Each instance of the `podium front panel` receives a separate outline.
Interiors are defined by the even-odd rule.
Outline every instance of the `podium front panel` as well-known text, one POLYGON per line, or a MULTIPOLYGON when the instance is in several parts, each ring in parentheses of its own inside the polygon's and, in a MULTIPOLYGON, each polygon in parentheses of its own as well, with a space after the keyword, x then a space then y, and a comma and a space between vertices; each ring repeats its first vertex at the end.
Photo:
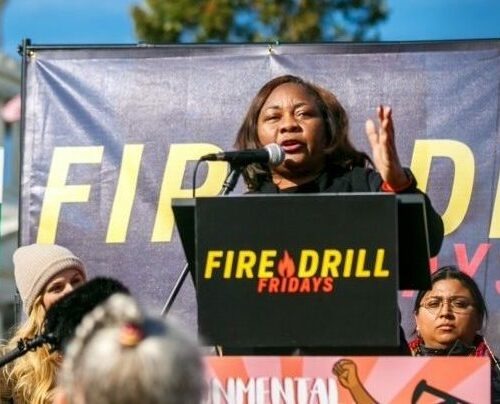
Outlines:
POLYGON ((393 347, 399 344, 397 297, 397 203, 394 195, 380 194, 347 194, 337 195, 315 194, 311 195, 251 195, 231 197, 197 198, 195 216, 196 268, 199 332, 208 343, 236 347, 393 347))

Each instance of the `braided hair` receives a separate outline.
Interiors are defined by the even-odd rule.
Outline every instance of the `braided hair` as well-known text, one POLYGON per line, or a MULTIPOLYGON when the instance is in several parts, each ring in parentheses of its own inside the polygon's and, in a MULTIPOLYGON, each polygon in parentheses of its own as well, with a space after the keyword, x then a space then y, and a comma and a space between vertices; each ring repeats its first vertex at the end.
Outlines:
POLYGON ((60 384, 69 402, 77 398, 88 404, 92 403, 111 404, 115 403, 128 404, 140 402, 146 404, 171 404, 200 403, 204 392, 204 374, 200 350, 194 340, 174 325, 161 319, 145 316, 131 296, 116 294, 85 316, 75 333, 75 337, 67 348, 60 376, 60 384))

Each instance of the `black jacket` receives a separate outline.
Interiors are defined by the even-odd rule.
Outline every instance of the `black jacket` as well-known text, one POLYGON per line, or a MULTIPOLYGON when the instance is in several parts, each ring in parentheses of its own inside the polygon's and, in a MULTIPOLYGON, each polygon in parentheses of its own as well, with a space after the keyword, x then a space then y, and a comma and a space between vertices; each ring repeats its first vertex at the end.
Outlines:
MULTIPOLYGON (((260 188, 250 193, 261 193, 265 194, 282 193, 338 193, 361 192, 382 192, 381 187, 383 182, 381 177, 376 171, 367 168, 357 167, 350 169, 334 166, 324 172, 314 180, 296 187, 280 190, 275 184, 270 181, 264 181, 260 188)), ((411 185, 403 193, 418 193, 424 195, 428 230, 429 246, 431 257, 437 255, 441 247, 444 235, 444 228, 442 220, 440 216, 434 209, 427 195, 423 193, 418 189, 412 173, 409 169, 405 169, 408 175, 413 179, 411 185)))

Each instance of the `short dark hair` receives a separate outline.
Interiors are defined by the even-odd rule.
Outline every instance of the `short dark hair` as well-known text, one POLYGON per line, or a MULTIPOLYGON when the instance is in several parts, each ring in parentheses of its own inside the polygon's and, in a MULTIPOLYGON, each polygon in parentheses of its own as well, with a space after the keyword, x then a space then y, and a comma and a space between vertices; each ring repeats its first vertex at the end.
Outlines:
MULTIPOLYGON (((367 154, 356 150, 349 139, 349 125, 348 116, 344 108, 332 92, 324 88, 293 75, 281 75, 267 82, 258 92, 252 101, 236 137, 235 148, 240 149, 253 149, 262 147, 258 140, 258 118, 264 104, 274 89, 281 85, 289 83, 301 86, 314 98, 323 119, 327 141, 325 151, 327 159, 327 164, 334 164, 346 167, 360 166, 364 167, 371 162, 367 154)), ((243 175, 249 189, 258 189, 264 180, 269 179, 270 174, 266 166, 254 164, 245 168, 243 175)))
MULTIPOLYGON (((469 290, 474 301, 475 307, 479 315, 481 324, 486 321, 488 316, 486 304, 482 294, 477 284, 472 277, 461 271, 455 266, 451 265, 439 268, 431 277, 431 287, 438 281, 449 279, 454 279, 458 281, 469 290)), ((420 290, 417 295, 414 306, 414 313, 418 313, 423 297, 429 291, 425 290, 420 290)))

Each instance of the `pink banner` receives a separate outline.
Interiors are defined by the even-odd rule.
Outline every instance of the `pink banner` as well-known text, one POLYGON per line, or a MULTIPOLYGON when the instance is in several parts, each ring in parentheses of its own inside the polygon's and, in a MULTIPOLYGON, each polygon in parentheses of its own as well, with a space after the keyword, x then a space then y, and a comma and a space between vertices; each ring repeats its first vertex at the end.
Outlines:
POLYGON ((422 357, 418 358, 400 357, 206 357, 208 388, 206 403, 221 404, 265 404, 296 404, 375 403, 434 403, 438 402, 471 403, 490 403, 490 364, 488 358, 464 357, 422 357))

